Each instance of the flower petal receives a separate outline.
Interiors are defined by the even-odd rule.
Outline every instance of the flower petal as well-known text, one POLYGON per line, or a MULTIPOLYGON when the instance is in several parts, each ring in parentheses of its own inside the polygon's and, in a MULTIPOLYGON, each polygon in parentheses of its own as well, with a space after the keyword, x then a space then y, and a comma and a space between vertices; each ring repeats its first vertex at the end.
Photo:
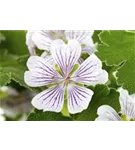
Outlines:
POLYGON ((73 67, 78 60, 81 54, 81 47, 79 43, 77 41, 73 40, 68 41, 68 44, 66 44, 61 40, 56 40, 52 43, 51 52, 51 53, 54 59, 59 66, 64 75, 66 76, 70 73, 73 68, 73 67))
POLYGON ((102 64, 100 60, 98 59, 96 55, 93 54, 83 62, 75 73, 72 77, 71 79, 76 82, 77 82, 88 85, 94 85, 100 83, 106 83, 108 79, 108 73, 104 70, 102 70, 102 64))
POLYGON ((53 68, 52 66, 41 57, 37 56, 31 56, 28 60, 27 65, 30 71, 26 71, 24 77, 26 84, 27 84, 32 87, 38 87, 43 86, 45 85, 54 83, 59 82, 62 78, 53 68))
POLYGON ((86 44, 84 43, 88 40, 91 40, 91 37, 94 31, 80 30, 66 30, 65 33, 66 39, 69 40, 76 40, 81 44, 86 44))
POLYGON ((96 51, 95 45, 93 41, 92 36, 94 32, 95 31, 83 30, 67 30, 66 29, 65 34, 67 40, 73 40, 71 39, 77 40, 81 45, 82 43, 82 51, 85 52, 86 52, 90 55, 96 51))
POLYGON ((87 36, 86 39, 83 44, 87 46, 95 47, 97 45, 95 44, 94 43, 92 38, 93 32, 89 32, 88 38, 87 36))
POLYGON ((35 55, 35 48, 36 46, 32 39, 32 37, 36 31, 33 31, 31 30, 27 32, 26 37, 26 44, 28 47, 30 54, 31 55, 35 55))
POLYGON ((135 94, 133 94, 129 96, 133 99, 131 100, 134 100, 135 103, 135 94))
POLYGON ((52 35, 51 35, 49 30, 42 30, 35 32, 35 33, 32 37, 32 39, 37 47, 42 50, 46 50, 50 51, 50 49, 53 39, 52 35))
POLYGON ((54 68, 55 66, 55 62, 52 56, 53 55, 48 55, 47 52, 43 52, 41 56, 41 57, 45 59, 45 61, 52 65, 54 68))
POLYGON ((78 63, 81 64, 84 62, 84 59, 80 57, 78 60, 78 63))
POLYGON ((55 86, 50 88, 40 93, 36 96, 34 97, 32 101, 32 105, 36 108, 40 110, 46 111, 50 111, 59 112, 62 110, 64 101, 64 88, 58 85, 55 86))
POLYGON ((95 121, 115 121, 113 120, 112 120, 109 118, 105 116, 100 116, 96 118, 95 121))
POLYGON ((71 114, 73 114, 81 112, 86 109, 87 109, 88 106, 91 100, 93 93, 94 92, 89 89, 75 85, 70 85, 69 83, 67 91, 68 95, 68 109, 71 114))
POLYGON ((97 50, 93 47, 88 45, 86 47, 85 45, 82 49, 83 52, 87 52, 90 56, 92 54, 97 50))
POLYGON ((97 111, 97 113, 99 116, 100 117, 96 118, 96 121, 120 121, 121 119, 117 112, 111 107, 108 105, 102 105, 104 106, 100 106, 97 111))
POLYGON ((135 119, 135 99, 134 95, 129 95, 128 91, 121 88, 119 89, 120 95, 120 101, 121 109, 121 113, 126 116, 129 120, 131 119, 135 119))

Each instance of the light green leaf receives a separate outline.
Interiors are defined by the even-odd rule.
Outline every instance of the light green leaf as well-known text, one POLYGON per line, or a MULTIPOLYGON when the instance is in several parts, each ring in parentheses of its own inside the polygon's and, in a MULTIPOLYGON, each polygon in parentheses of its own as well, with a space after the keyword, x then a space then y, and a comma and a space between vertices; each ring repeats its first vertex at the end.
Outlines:
POLYGON ((10 84, 11 77, 11 73, 6 72, 8 73, 2 72, 0 70, 0 86, 6 86, 9 82, 10 84))
POLYGON ((135 30, 127 30, 127 32, 130 32, 135 33, 135 30))
POLYGON ((118 69, 118 73, 115 75, 118 77, 117 80, 118 84, 124 86, 122 87, 126 89, 131 93, 135 93, 135 32, 131 31, 103 31, 99 36, 102 43, 102 44, 98 46, 98 51, 100 52, 97 52, 98 57, 103 61, 105 61, 107 65, 119 65, 122 63, 124 64, 118 69))
POLYGON ((95 85, 97 86, 93 89, 94 93, 94 94, 87 110, 85 110, 81 113, 73 115, 71 116, 75 119, 73 120, 86 121, 94 121, 97 117, 97 109, 102 105, 109 105, 115 109, 115 110, 120 111, 119 97, 119 93, 117 92, 115 91, 117 90, 111 89, 109 90, 107 86, 105 85, 95 85))
POLYGON ((13 30, 9 31, 8 30, 4 31, 1 31, 1 32, 4 36, 6 39, 5 41, 1 43, 0 47, 3 48, 9 49, 7 50, 12 54, 16 54, 21 55, 28 54, 28 49, 25 43, 26 43, 26 31, 21 30, 19 31, 15 30, 17 31, 11 31, 13 30))
POLYGON ((35 112, 30 113, 27 119, 27 121, 72 121, 72 119, 68 117, 64 116, 60 113, 50 112, 45 112, 37 110, 33 111, 35 112))

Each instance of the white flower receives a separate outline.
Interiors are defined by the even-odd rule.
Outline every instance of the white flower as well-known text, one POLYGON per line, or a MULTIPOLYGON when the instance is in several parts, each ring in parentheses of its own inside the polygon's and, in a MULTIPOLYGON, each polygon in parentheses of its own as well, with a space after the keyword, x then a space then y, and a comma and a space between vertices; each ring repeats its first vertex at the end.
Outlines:
POLYGON ((55 62, 52 56, 50 54, 49 56, 47 52, 43 52, 41 55, 41 57, 45 59, 48 63, 54 66, 55 66, 55 62))
POLYGON ((97 113, 99 116, 100 117, 96 118, 96 121, 120 121, 121 119, 117 112, 111 107, 108 105, 103 105, 99 107, 97 111, 97 113))
POLYGON ((26 43, 29 49, 31 55, 32 54, 33 56, 34 51, 33 51, 36 45, 39 49, 43 50, 50 51, 51 45, 54 40, 61 39, 65 42, 68 42, 70 40, 75 40, 79 42, 82 47, 82 51, 85 52, 89 53, 87 54, 92 54, 95 50, 95 46, 93 42, 92 37, 94 31, 79 30, 41 30, 37 31, 28 31, 27 35, 26 36, 26 43))
MULTIPOLYGON (((37 47, 42 50, 50 51, 50 47, 53 40, 61 37, 59 36, 58 36, 60 31, 61 34, 61 30, 59 30, 59 32, 57 30, 53 31, 47 30, 28 30, 27 34, 26 35, 26 44, 28 47, 30 54, 31 55, 35 55, 35 48, 37 47), (54 39, 52 39, 51 34, 55 33, 56 32, 57 37, 55 36, 54 35, 54 39), (49 41, 49 45, 48 47, 48 43, 49 41)), ((47 54, 46 52, 42 55, 46 55, 47 54)))
POLYGON ((65 32, 65 36, 67 40, 71 40, 73 39, 78 41, 81 45, 82 46, 82 50, 83 52, 87 52, 88 54, 92 54, 95 50, 95 46, 92 39, 92 34, 93 36, 94 31, 82 30, 66 30, 65 32))
POLYGON ((107 105, 100 106, 98 109, 97 113, 99 116, 100 117, 96 118, 96 120, 101 121, 114 121, 129 120, 127 121, 132 120, 134 120, 135 118, 135 94, 131 95, 128 94, 128 91, 124 90, 121 87, 119 90, 120 94, 120 98, 119 99, 121 107, 121 110, 119 114, 111 107, 107 105))
POLYGON ((27 45, 31 55, 32 55, 36 52, 34 52, 36 47, 41 50, 51 51, 50 50, 51 45, 53 41, 54 40, 60 38, 61 38, 63 31, 58 31, 56 30, 55 32, 51 30, 52 31, 42 30, 28 30, 27 34, 26 35, 26 45, 27 45))
POLYGON ((36 31, 31 31, 33 30, 29 31, 28 31, 26 35, 26 44, 28 47, 30 55, 35 55, 35 50, 36 46, 32 39, 32 37, 36 31))
POLYGON ((123 90, 121 87, 119 90, 120 94, 120 98, 121 112, 120 113, 125 116, 126 116, 126 117, 128 120, 133 119, 135 119, 135 94, 129 95, 127 90, 123 90))
POLYGON ((51 48, 51 54, 56 63, 57 69, 55 69, 53 65, 50 65, 46 60, 41 57, 37 56, 31 56, 28 61, 27 64, 29 71, 25 72, 25 81, 29 86, 34 87, 39 87, 47 85, 52 85, 51 87, 35 96, 32 101, 33 106, 40 110, 46 111, 50 111, 59 112, 62 110, 64 102, 64 96, 66 92, 67 94, 67 104, 69 112, 73 114, 78 113, 82 111, 88 107, 89 103, 91 100, 93 93, 94 92, 89 89, 79 85, 78 83, 83 84, 90 85, 94 85, 98 83, 103 83, 107 82, 108 78, 108 75, 106 71, 102 69, 102 64, 101 62, 94 54, 92 55, 80 65, 78 69, 74 70, 74 67, 78 60, 81 54, 81 47, 79 43, 75 40, 69 40, 67 45, 61 40, 56 40, 52 43, 51 48))

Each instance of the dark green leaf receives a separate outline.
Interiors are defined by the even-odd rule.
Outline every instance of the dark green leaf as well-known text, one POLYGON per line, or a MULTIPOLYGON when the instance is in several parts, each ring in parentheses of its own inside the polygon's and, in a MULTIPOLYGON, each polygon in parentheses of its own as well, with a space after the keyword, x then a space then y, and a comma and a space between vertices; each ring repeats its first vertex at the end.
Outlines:
POLYGON ((68 117, 63 116, 61 113, 49 112, 45 112, 37 110, 33 111, 35 112, 30 113, 27 120, 30 121, 72 121, 72 119, 68 117))

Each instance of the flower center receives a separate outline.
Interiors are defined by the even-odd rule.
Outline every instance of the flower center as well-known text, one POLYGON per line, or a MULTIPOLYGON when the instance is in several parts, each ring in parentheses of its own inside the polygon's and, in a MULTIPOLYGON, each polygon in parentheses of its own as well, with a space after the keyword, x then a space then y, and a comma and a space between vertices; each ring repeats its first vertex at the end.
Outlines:
POLYGON ((67 76, 64 82, 64 86, 67 86, 70 81, 71 77, 70 79, 70 76, 67 76))

